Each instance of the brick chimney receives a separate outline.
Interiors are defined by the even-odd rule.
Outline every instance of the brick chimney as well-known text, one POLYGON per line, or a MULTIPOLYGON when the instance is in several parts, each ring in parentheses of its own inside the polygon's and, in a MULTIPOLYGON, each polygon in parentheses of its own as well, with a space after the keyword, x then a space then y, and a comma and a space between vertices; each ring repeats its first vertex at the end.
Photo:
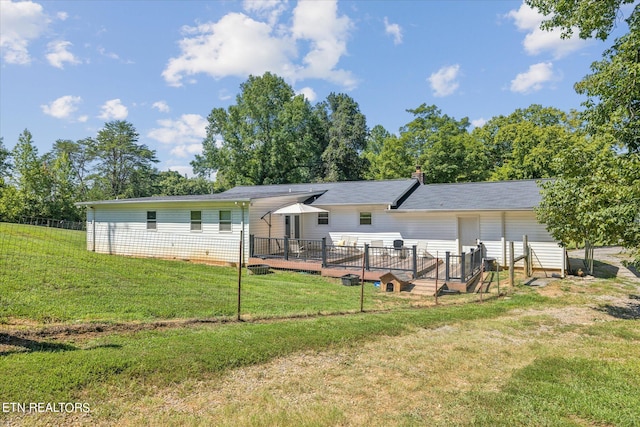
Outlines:
POLYGON ((424 184, 424 174, 421 169, 421 165, 417 165, 416 167, 416 171, 412 173, 411 178, 413 178, 417 179, 420 183, 420 184, 424 184))

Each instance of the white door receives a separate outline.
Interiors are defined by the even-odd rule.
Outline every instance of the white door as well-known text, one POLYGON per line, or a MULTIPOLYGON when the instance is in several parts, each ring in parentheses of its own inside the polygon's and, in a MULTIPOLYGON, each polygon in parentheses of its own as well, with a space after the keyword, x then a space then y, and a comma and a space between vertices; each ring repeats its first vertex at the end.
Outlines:
POLYGON ((475 216, 467 216, 463 217, 458 217, 458 236, 460 248, 458 249, 462 252, 469 252, 470 249, 477 247, 477 242, 480 238, 479 227, 479 217, 475 216))

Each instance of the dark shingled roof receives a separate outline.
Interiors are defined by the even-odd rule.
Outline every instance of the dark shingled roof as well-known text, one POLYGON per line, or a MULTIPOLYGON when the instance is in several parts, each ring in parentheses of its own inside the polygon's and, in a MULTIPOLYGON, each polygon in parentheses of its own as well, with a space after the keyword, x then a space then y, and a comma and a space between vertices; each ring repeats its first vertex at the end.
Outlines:
POLYGON ((308 196, 317 198, 311 204, 324 206, 361 204, 388 205, 395 207, 410 190, 418 185, 417 179, 405 179, 403 180, 371 181, 356 181, 321 183, 287 184, 245 186, 238 186, 222 193, 203 195, 181 196, 165 196, 98 201, 84 202, 77 203, 77 205, 95 205, 165 202, 206 201, 248 201, 255 199, 292 195, 308 196))
POLYGON ((405 179, 401 180, 371 181, 349 181, 325 183, 287 184, 252 186, 238 186, 222 194, 251 198, 249 199, 298 194, 309 194, 309 196, 319 196, 310 204, 322 206, 363 204, 379 204, 395 206, 411 189, 418 185, 417 180, 413 179, 405 179))
POLYGON ((467 183, 431 184, 420 186, 406 199, 398 209, 404 211, 414 210, 423 211, 468 211, 491 210, 530 210, 538 205, 541 199, 540 189, 537 182, 546 180, 520 180, 516 181, 479 182, 467 183))

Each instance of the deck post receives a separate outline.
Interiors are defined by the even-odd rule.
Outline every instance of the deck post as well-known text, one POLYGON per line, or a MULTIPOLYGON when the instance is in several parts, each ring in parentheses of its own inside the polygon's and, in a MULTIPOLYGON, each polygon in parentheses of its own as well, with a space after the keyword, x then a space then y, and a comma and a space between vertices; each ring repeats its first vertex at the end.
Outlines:
POLYGON ((325 268, 327 267, 327 250, 326 237, 324 237, 323 236, 321 245, 322 257, 322 267, 325 268))
POLYGON ((364 270, 370 271, 370 259, 369 248, 370 248, 369 244, 365 243, 364 246, 364 270))
MULTIPOLYGON (((465 257, 466 255, 464 251, 463 251, 460 256, 460 282, 464 283, 465 281, 465 257)), ((473 251, 471 254, 473 255, 473 251)))
POLYGON ((450 251, 446 251, 445 254, 445 280, 447 283, 450 279, 450 251))
POLYGON ((515 283, 515 270, 514 272, 515 266, 514 245, 514 241, 510 241, 509 244, 510 257, 509 268, 509 275, 510 285, 513 287, 515 283))
POLYGON ((254 255, 255 245, 254 240, 254 236, 255 235, 251 234, 249 236, 249 253, 250 257, 253 257, 254 255))
POLYGON ((412 248, 412 267, 413 277, 417 279, 418 274, 417 259, 417 245, 413 245, 412 248))
POLYGON ((287 260, 289 259, 289 237, 285 235, 284 238, 284 259, 287 260))

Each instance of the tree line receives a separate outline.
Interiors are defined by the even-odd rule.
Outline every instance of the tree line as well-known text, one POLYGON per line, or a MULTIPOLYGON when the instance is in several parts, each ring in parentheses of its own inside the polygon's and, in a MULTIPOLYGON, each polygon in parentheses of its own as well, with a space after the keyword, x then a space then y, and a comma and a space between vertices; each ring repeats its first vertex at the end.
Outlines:
MULTIPOLYGON (((565 111, 536 104, 490 120, 472 130, 468 118, 457 119, 444 114, 437 106, 424 104, 407 110, 413 118, 393 134, 380 125, 369 128, 357 102, 345 93, 333 93, 314 106, 277 75, 268 72, 260 76, 251 76, 242 84, 233 106, 211 109, 202 152, 191 162, 196 178, 187 178, 174 171, 157 171, 155 151, 137 142, 139 136, 131 122, 109 121, 95 136, 77 141, 57 140, 49 153, 39 156, 30 132, 25 129, 12 152, 7 150, 0 138, 0 221, 10 221, 25 215, 77 220, 83 215, 73 204, 79 201, 166 195, 204 194, 241 185, 406 178, 421 164, 426 183, 555 178, 544 186, 542 202, 536 213, 555 238, 566 244, 590 239, 603 244, 622 244, 637 251, 640 244, 640 31, 640 5, 636 5, 628 19, 629 32, 617 39, 574 89, 587 97, 583 111, 565 111), (215 182, 206 179, 215 174, 215 182)), ((549 0, 526 0, 532 6, 551 16, 542 27, 559 27, 568 35, 577 29, 581 37, 607 38, 623 4, 631 0, 603 0, 586 9, 587 0, 560 2, 549 0)))

